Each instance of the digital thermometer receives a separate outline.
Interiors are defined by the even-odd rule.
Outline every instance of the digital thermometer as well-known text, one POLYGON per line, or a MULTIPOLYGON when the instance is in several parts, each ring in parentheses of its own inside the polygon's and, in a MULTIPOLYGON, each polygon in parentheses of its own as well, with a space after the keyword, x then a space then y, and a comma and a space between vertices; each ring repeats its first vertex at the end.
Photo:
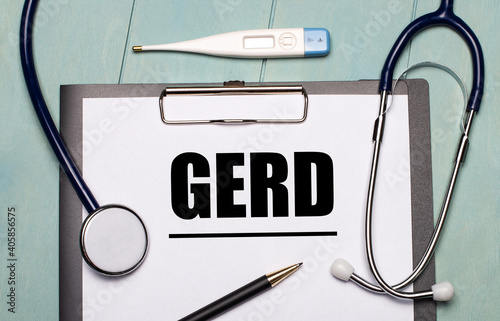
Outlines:
POLYGON ((303 57, 319 57, 328 55, 330 51, 330 36, 329 31, 323 28, 284 28, 282 29, 264 29, 240 31, 220 34, 188 41, 168 44, 156 45, 134 46, 132 49, 137 52, 140 51, 175 51, 196 53, 217 56, 243 58, 280 58, 303 57))

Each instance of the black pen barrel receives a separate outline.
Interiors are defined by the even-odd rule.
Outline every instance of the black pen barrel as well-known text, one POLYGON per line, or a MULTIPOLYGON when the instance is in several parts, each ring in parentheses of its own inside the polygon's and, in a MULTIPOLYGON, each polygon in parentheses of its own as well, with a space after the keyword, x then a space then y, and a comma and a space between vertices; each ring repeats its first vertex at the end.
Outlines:
POLYGON ((210 320, 227 311, 241 304, 259 294, 271 288, 271 284, 266 276, 263 276, 232 292, 200 309, 181 319, 178 321, 203 321, 210 320))

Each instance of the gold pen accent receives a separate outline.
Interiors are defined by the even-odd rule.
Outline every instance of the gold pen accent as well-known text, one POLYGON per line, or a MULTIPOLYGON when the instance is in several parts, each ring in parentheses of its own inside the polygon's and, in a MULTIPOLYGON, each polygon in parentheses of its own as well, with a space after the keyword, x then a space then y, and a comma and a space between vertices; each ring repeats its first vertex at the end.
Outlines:
POLYGON ((138 52, 138 51, 142 51, 142 46, 134 46, 132 47, 133 51, 138 52))
POLYGON ((272 287, 276 286, 278 284, 286 278, 298 270, 302 263, 298 263, 290 266, 283 269, 278 270, 274 272, 266 274, 266 276, 268 280, 272 287))

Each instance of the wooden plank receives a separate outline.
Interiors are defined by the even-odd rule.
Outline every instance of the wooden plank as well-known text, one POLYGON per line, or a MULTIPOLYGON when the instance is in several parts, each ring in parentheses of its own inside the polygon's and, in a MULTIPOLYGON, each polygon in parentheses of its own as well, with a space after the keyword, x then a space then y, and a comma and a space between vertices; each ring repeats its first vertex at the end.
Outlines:
MULTIPOLYGON (((332 44, 330 55, 324 58, 319 58, 275 60, 268 60, 264 79, 268 81, 313 80, 345 80, 378 79, 386 56, 400 31, 411 20, 412 6, 398 1, 375 1, 369 2, 361 0, 351 1, 291 1, 277 0, 273 28, 288 27, 324 27, 330 31, 332 44)), ((399 66, 406 66, 406 52, 399 66)))
MULTIPOLYGON (((15 253, 18 259, 16 269, 16 314, 8 312, 5 302, 0 310, 0 320, 58 320, 58 232, 58 216, 59 165, 52 153, 34 113, 25 85, 20 64, 18 37, 23 1, 11 2, 2 3, 0 18, 3 33, 7 37, 2 39, 3 44, 0 48, 0 73, 5 76, 0 78, 0 149, 0 199, 2 218, 0 222, 2 251, 1 260, 6 263, 5 239, 7 208, 15 207, 17 219, 17 240, 15 253)), ((125 43, 132 1, 108 1, 95 4, 85 1, 48 0, 40 2, 36 16, 34 38, 34 50, 39 79, 52 115, 57 123, 59 118, 59 85, 67 83, 114 83, 118 81, 122 55, 125 43)), ((6 273, 11 273, 5 267, 0 272, 2 298, 7 298, 6 273)))
MULTIPOLYGON (((498 304, 500 293, 494 285, 499 283, 498 251, 500 244, 498 237, 499 220, 496 216, 500 207, 500 196, 497 180, 500 175, 499 110, 492 104, 499 101, 499 90, 500 86, 498 56, 499 48, 495 25, 500 13, 498 8, 493 1, 478 3, 455 1, 455 11, 474 29, 482 43, 486 61, 486 86, 482 110, 478 116, 472 133, 470 153, 461 175, 454 200, 451 218, 437 254, 437 280, 452 280, 456 287, 457 295, 450 304, 438 305, 438 320, 477 319, 492 319, 500 314, 498 304), (485 269, 479 269, 476 262, 483 262, 485 269)), ((310 61, 267 61, 266 80, 355 80, 365 78, 378 78, 380 68, 393 41, 408 21, 396 18, 361 49, 359 45, 367 26, 372 26, 375 13, 390 5, 382 2, 361 3, 361 1, 345 3, 335 2, 310 3, 278 1, 273 27, 296 26, 315 26, 331 28, 333 50, 329 57, 310 61), (308 11, 317 12, 322 4, 324 12, 332 12, 333 19, 318 15, 310 16, 301 13, 308 11), (363 50, 345 50, 353 47, 363 50)), ((435 212, 439 212, 443 195, 446 188, 459 134, 459 120, 462 106, 461 93, 454 80, 439 71, 426 70, 413 72, 408 76, 412 78, 425 77, 431 84, 431 118, 433 134, 433 160, 435 212)), ((413 40, 409 65, 422 61, 438 61, 447 64, 459 73, 470 85, 471 71, 469 53, 461 39, 452 32, 443 28, 428 30, 413 40)), ((439 1, 435 0, 417 1, 416 17, 437 9, 439 1)), ((404 6, 405 18, 410 14, 411 6, 404 6)), ((405 64, 404 56, 399 64, 399 71, 405 64)))
MULTIPOLYGON (((179 41, 230 31, 268 27, 273 1, 216 0, 212 1, 137 1, 127 43, 127 34, 134 1, 105 1, 98 5, 82 1, 48 0, 40 2, 35 35, 35 53, 39 76, 53 116, 58 121, 59 85, 65 83, 117 83, 121 78, 123 82, 217 82, 229 79, 259 80, 262 62, 171 53, 131 53, 131 45, 179 41)), ((475 31, 482 42, 486 60, 486 88, 483 105, 472 131, 470 153, 459 180, 448 226, 437 253, 437 280, 449 280, 455 285, 457 294, 451 303, 438 305, 438 320, 479 319, 493 319, 500 314, 500 291, 494 286, 500 282, 498 255, 500 244, 498 237, 500 202, 500 191, 495 181, 500 177, 499 112, 494 103, 499 101, 500 75, 496 22, 500 12, 494 1, 471 2, 455 1, 455 10, 475 31)), ((0 19, 6 42, 0 48, 0 71, 7 76, 0 79, 0 180, 0 204, 18 210, 20 238, 18 253, 23 260, 19 266, 20 286, 16 319, 57 319, 58 305, 57 247, 58 237, 58 166, 34 115, 25 87, 18 56, 18 31, 22 2, 6 2, 0 12, 0 19)), ((315 80, 353 80, 378 78, 382 64, 394 40, 412 16, 412 4, 398 1, 319 1, 275 0, 275 13, 271 27, 326 27, 331 31, 333 44, 330 57, 316 59, 267 60, 264 80, 272 81, 315 80)), ((439 210, 455 150, 460 104, 460 93, 454 82, 440 72, 425 70, 410 73, 410 78, 424 77, 430 81, 433 136, 433 156, 435 211, 439 210)), ((443 28, 427 31, 413 40, 409 63, 425 60, 440 61, 452 67, 470 83, 470 65, 467 52, 460 38, 443 28)), ((439 0, 421 0, 417 2, 417 16, 435 10, 439 4, 439 0)), ((0 320, 14 319, 4 309, 0 309, 0 320)), ((398 67, 400 71, 407 63, 408 50, 398 67)), ((5 286, 0 288, 0 294, 5 298, 7 294, 5 286)), ((4 281, 6 269, 0 269, 0 279, 4 281)), ((5 220, 0 220, 0 230, 5 231, 5 220)))
POLYGON ((128 83, 151 82, 185 83, 202 82, 220 82, 233 79, 249 81, 258 81, 263 60, 257 59, 252 60, 220 58, 194 54, 167 52, 147 52, 133 53, 131 47, 135 45, 160 44, 189 40, 221 33, 249 29, 264 29, 268 27, 270 9, 272 4, 272 0, 247 1, 235 0, 193 1, 170 1, 153 0, 138 2, 133 17, 129 45, 125 54, 126 61, 123 76, 124 82, 128 83))
MULTIPOLYGON (((498 216, 500 209, 500 189, 497 184, 500 173, 500 111, 497 105, 500 98, 500 66, 498 58, 499 49, 497 21, 500 16, 500 9, 495 1, 470 2, 466 1, 455 1, 454 10, 474 31, 481 42, 485 58, 485 90, 481 110, 476 117, 470 138, 469 152, 456 188, 448 224, 436 256, 437 281, 449 281, 455 286, 456 294, 453 300, 448 304, 438 304, 438 320, 494 320, 500 315, 500 292, 496 286, 500 283, 499 258, 500 241, 498 234, 500 223, 498 216)), ((432 71, 426 70, 411 72, 411 78, 423 77, 429 81, 431 98, 432 148, 434 184, 435 216, 439 212, 448 181, 460 131, 459 122, 462 104, 461 92, 453 79, 441 71, 432 71)), ((414 38, 410 58, 411 63, 428 60, 444 63, 457 72, 466 82, 470 91, 472 75, 470 54, 463 40, 448 28, 442 27, 427 30, 421 35, 414 38)), ((432 0, 419 0, 417 10, 417 16, 436 10, 440 1, 432 0)))

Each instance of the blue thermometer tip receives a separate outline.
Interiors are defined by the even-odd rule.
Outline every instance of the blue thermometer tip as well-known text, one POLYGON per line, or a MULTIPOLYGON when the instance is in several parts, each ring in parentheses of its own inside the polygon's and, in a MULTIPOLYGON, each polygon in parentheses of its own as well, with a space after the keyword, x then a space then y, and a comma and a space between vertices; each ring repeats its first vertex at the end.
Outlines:
POLYGON ((330 35, 328 30, 323 28, 304 28, 304 36, 305 52, 304 57, 319 57, 328 55, 330 51, 330 35))

